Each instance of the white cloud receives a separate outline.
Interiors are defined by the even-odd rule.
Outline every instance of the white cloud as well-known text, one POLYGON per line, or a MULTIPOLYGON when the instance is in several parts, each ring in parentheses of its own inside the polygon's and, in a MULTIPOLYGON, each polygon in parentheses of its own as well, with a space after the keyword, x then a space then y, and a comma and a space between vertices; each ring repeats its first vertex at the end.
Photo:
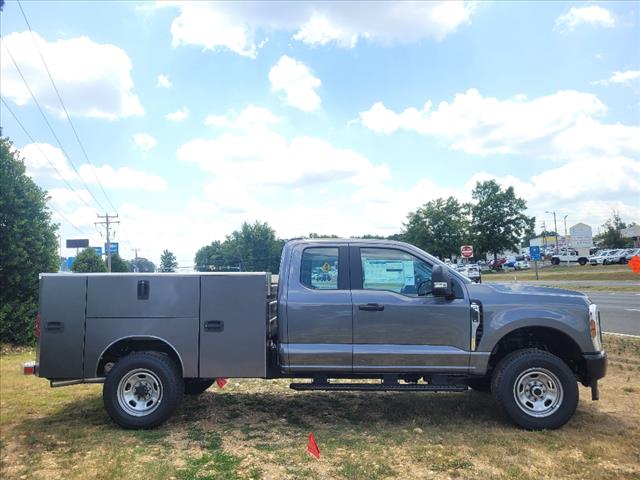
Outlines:
POLYGON ((69 207, 77 207, 86 203, 89 204, 92 200, 89 192, 84 189, 72 190, 68 188, 50 188, 47 192, 50 198, 50 202, 59 210, 65 209, 69 207))
MULTIPOLYGON (((155 174, 141 171, 126 166, 115 168, 109 165, 95 166, 95 174, 99 177, 100 181, 105 188, 122 189, 131 189, 152 192, 160 192, 167 190, 167 182, 161 177, 155 174)), ((96 184, 97 181, 90 165, 84 164, 79 167, 79 173, 87 184, 96 184)))
POLYGON ((332 43, 344 48, 353 48, 361 39, 385 45, 414 42, 424 38, 432 38, 438 41, 455 32, 461 25, 470 23, 475 3, 460 1, 432 1, 428 2, 371 2, 364 4, 345 2, 291 2, 277 3, 255 2, 201 3, 157 2, 156 7, 171 6, 179 9, 179 15, 172 21, 171 30, 174 46, 187 45, 199 46, 206 50, 227 50, 246 57, 255 58, 260 47, 264 45, 264 39, 256 47, 256 33, 262 31, 268 32, 281 30, 291 32, 294 39, 310 45, 325 45, 332 43))
POLYGON ((185 106, 176 111, 166 114, 165 117, 168 120, 178 122, 185 120, 188 117, 189 113, 189 109, 185 106))
POLYGON ((284 55, 279 60, 276 65, 272 67, 269 73, 269 79, 271 83, 273 92, 283 92, 285 96, 284 101, 289 105, 307 112, 315 110, 320 106, 321 100, 315 89, 321 86, 321 81, 313 75, 308 67, 301 62, 284 55))
POLYGON ((608 28, 614 27, 616 23, 615 18, 609 10, 599 6, 593 5, 584 7, 573 7, 566 13, 560 16, 556 20, 556 28, 563 31, 572 31, 582 24, 586 24, 608 28))
POLYGON ((635 80, 640 79, 640 70, 628 70, 624 71, 616 71, 612 73, 611 77, 607 79, 594 82, 592 83, 597 84, 605 85, 612 84, 629 84, 635 80))
POLYGON ((136 133, 133 138, 135 143, 141 150, 146 152, 154 148, 157 144, 156 139, 151 135, 147 133, 136 133))
MULTIPOLYGON (((134 83, 131 77, 132 64, 127 54, 120 48, 114 45, 94 43, 89 37, 80 37, 49 42, 34 32, 35 39, 45 59, 70 115, 101 118, 112 120, 120 118, 145 114, 137 95, 133 92, 134 83)), ((64 113, 29 32, 13 33, 3 37, 0 58, 0 69, 3 95, 21 106, 32 103, 31 96, 15 68, 6 48, 7 45, 39 102, 46 109, 62 117, 64 113)))
POLYGON ((27 175, 36 179, 47 178, 63 179, 67 180, 74 177, 74 172, 68 163, 66 158, 60 149, 47 143, 33 143, 25 145, 20 151, 20 156, 24 159, 27 175))
POLYGON ((161 74, 157 76, 157 84, 156 86, 160 88, 172 88, 173 86, 172 82, 170 80, 167 75, 161 74))
POLYGON ((171 29, 173 40, 173 46, 188 45, 200 46, 207 50, 214 50, 218 48, 225 48, 240 55, 255 58, 257 50, 253 40, 253 35, 249 28, 241 22, 235 21, 232 16, 210 4, 199 3, 182 5, 180 15, 172 22, 171 29))
MULTIPOLYGON (((276 187, 296 187, 314 185, 335 185, 345 182, 349 184, 362 185, 372 182, 380 182, 389 176, 388 167, 374 165, 365 157, 351 150, 336 148, 324 140, 312 137, 296 137, 290 140, 264 127, 260 127, 238 132, 227 132, 211 140, 199 138, 182 145, 178 150, 177 155, 180 160, 197 164, 204 170, 213 173, 214 181, 221 185, 226 185, 236 191, 244 189, 254 193, 276 187)), ((223 189, 218 191, 218 197, 225 198, 223 189)))
MULTIPOLYGON (((97 166, 93 167, 89 164, 78 165, 78 173, 85 183, 90 185, 97 184, 96 175, 100 178, 101 183, 105 188, 122 189, 135 189, 145 191, 163 191, 167 189, 167 182, 158 175, 137 170, 126 166, 115 168, 109 165, 97 166)), ((75 180, 79 178, 72 169, 61 150, 49 144, 40 143, 38 144, 29 144, 20 150, 21 156, 24 157, 28 175, 40 179, 56 179, 75 180), (60 174, 55 171, 42 155, 44 153, 60 174)))
POLYGON ((360 119, 365 126, 379 133, 390 134, 398 130, 407 130, 439 138, 452 149, 478 155, 501 154, 521 154, 569 160, 578 156, 615 155, 627 152, 640 153, 640 127, 617 124, 612 125, 600 123, 597 119, 606 113, 606 107, 595 95, 573 91, 560 91, 554 94, 529 100, 523 94, 504 100, 482 96, 475 88, 457 95, 451 103, 441 102, 435 110, 429 100, 422 109, 409 108, 397 114, 379 102, 360 114, 360 119))
POLYGON ((228 115, 216 115, 212 114, 207 116, 204 121, 205 125, 226 128, 241 129, 245 129, 257 126, 263 126, 277 123, 280 119, 266 108, 255 106, 250 104, 237 115, 232 113, 228 115))

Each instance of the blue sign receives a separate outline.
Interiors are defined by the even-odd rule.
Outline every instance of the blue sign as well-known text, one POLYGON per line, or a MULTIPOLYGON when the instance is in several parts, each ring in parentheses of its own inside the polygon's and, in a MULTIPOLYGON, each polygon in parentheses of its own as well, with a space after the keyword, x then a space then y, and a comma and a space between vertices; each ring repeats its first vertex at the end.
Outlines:
POLYGON ((68 257, 66 260, 66 267, 67 271, 70 271, 74 262, 75 258, 76 257, 68 257))
POLYGON ((102 247, 92 247, 96 252, 99 255, 97 256, 102 256, 103 252, 102 247))
POLYGON ((541 259, 541 255, 540 248, 539 246, 531 246, 529 247, 530 259, 536 261, 537 261, 541 259))
MULTIPOLYGON (((117 253, 115 254, 119 253, 119 243, 117 242, 111 242, 110 245, 110 250, 112 254, 117 253)), ((105 246, 104 248, 106 253, 107 251, 107 245, 105 242, 105 246)))

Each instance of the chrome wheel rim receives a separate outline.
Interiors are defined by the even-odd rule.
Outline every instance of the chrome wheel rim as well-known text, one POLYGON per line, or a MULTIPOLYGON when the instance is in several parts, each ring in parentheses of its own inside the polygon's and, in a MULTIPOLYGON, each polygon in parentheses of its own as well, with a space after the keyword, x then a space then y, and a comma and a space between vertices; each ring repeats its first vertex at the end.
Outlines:
POLYGON ((556 412, 562 403, 563 397, 563 391, 562 386, 557 376, 548 370, 540 368, 531 368, 521 373, 516 380, 514 384, 514 398, 519 408, 528 415, 540 418, 549 416, 556 412))
POLYGON ((151 371, 144 369, 136 369, 125 374, 119 383, 117 391, 119 405, 127 414, 138 417, 149 415, 158 408, 162 400, 163 390, 162 384, 158 377, 151 371))

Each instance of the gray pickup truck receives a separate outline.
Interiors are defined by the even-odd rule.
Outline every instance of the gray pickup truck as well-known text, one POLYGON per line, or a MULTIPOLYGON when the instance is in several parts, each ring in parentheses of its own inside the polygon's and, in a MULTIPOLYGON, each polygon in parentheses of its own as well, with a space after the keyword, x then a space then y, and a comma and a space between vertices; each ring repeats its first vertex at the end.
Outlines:
POLYGON ((527 429, 548 429, 562 427, 576 411, 579 393, 577 381, 591 388, 593 401, 598 399, 597 381, 606 374, 607 359, 602 347, 598 308, 585 295, 577 292, 515 284, 475 284, 420 249, 400 241, 332 240, 291 240, 284 246, 277 287, 269 273, 129 274, 42 274, 40 282, 40 303, 36 326, 38 341, 36 361, 24 366, 25 372, 49 379, 52 387, 86 383, 103 383, 103 403, 110 417, 124 428, 153 428, 173 414, 184 394, 201 394, 218 378, 291 378, 293 390, 386 391, 424 392, 473 390, 492 393, 501 408, 514 423, 527 429), (348 382, 344 379, 369 379, 369 382, 348 382))

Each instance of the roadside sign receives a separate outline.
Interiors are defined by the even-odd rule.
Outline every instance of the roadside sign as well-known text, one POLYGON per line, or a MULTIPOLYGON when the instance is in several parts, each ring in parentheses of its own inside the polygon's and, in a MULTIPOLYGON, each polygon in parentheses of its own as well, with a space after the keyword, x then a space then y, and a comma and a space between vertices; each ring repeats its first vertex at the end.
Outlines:
MULTIPOLYGON (((120 252, 119 251, 119 243, 117 242, 111 242, 110 245, 110 250, 112 254, 120 252)), ((107 244, 105 243, 104 249, 106 253, 107 251, 107 244)))
POLYGON ((92 247, 96 252, 99 255, 97 256, 102 256, 103 252, 102 247, 92 247))
POLYGON ((539 246, 530 246, 529 249, 530 259, 534 261, 537 261, 541 259, 541 255, 540 248, 539 246))
POLYGON ((473 257, 473 246, 469 245, 463 245, 465 246, 461 246, 461 256, 465 258, 469 258, 473 257))
POLYGON ((75 258, 76 257, 68 257, 66 260, 66 267, 67 271, 70 271, 74 262, 75 258))
POLYGON ((89 240, 87 239, 67 239, 66 242, 66 248, 85 248, 89 246, 89 240))

